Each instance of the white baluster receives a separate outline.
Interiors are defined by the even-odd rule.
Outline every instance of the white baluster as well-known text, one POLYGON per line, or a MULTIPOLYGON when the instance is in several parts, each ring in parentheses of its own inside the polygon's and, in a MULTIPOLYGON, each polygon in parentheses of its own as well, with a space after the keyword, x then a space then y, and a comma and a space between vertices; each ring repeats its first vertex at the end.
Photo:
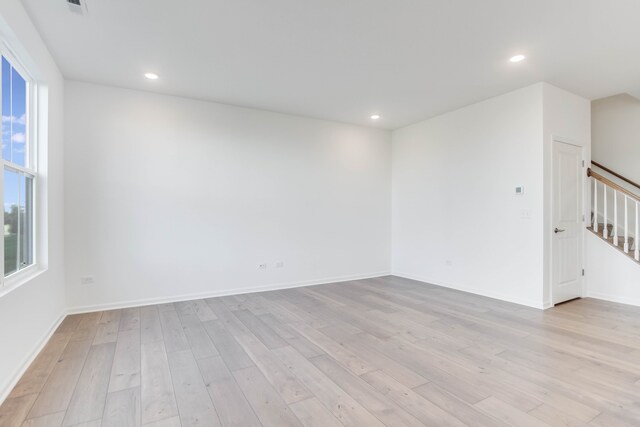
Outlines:
POLYGON ((608 237, 608 222, 607 213, 608 215, 607 208, 607 187, 604 183, 603 186, 603 196, 604 206, 603 213, 604 211, 603 231, 603 236, 606 240, 608 237))
POLYGON ((625 253, 629 253, 629 249, 628 222, 628 196, 625 195, 624 202, 624 251, 625 253))
POLYGON ((639 211, 640 203, 636 201, 635 206, 636 204, 635 221, 635 240, 634 244, 635 248, 635 253, 634 253, 636 261, 640 261, 640 247, 638 239, 640 238, 639 223, 639 211))
POLYGON ((598 182, 595 178, 593 179, 594 183, 594 212, 593 225, 593 229, 595 233, 598 233, 598 186, 597 184, 598 182))
POLYGON ((614 201, 613 199, 614 207, 614 214, 613 237, 613 242, 614 246, 618 246, 618 214, 617 201, 618 199, 617 194, 617 190, 613 189, 614 201))

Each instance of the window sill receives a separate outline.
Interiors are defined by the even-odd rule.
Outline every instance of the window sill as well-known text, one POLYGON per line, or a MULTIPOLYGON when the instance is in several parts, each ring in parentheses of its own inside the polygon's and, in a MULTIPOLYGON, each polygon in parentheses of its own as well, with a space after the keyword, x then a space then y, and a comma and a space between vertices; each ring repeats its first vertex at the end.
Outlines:
POLYGON ((6 278, 4 280, 0 286, 0 298, 8 294, 17 289, 23 285, 33 280, 48 270, 37 265, 33 265, 21 271, 13 274, 6 278))

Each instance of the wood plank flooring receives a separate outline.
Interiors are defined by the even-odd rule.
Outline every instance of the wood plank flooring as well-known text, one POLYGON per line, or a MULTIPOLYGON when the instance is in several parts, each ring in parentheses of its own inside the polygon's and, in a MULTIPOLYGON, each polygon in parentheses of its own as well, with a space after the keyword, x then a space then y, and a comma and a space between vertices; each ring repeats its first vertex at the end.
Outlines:
POLYGON ((120 426, 175 427, 182 426, 451 426, 640 426, 640 309, 587 298, 542 311, 391 276, 375 279, 68 316, 0 408, 0 427, 120 426))

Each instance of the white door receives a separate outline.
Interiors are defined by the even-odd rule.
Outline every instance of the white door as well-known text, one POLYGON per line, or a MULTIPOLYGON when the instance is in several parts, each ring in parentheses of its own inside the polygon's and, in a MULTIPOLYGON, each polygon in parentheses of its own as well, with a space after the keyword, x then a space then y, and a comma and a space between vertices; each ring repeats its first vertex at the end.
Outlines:
POLYGON ((553 243, 552 266, 553 278, 552 282, 553 302, 555 304, 582 296, 582 273, 583 205, 582 200, 583 188, 583 177, 582 148, 564 142, 553 141, 553 220, 552 225, 553 243))

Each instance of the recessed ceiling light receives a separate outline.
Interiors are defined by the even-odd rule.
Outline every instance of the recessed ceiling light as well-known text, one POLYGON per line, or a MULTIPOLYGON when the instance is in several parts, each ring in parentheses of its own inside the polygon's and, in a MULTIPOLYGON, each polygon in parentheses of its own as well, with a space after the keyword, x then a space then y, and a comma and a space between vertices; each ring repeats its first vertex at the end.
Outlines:
POLYGON ((509 62, 515 63, 523 61, 526 57, 523 55, 519 54, 519 55, 512 56, 509 60, 511 61, 509 62))
POLYGON ((373 120, 377 120, 381 118, 381 116, 377 114, 373 114, 375 115, 371 115, 370 118, 373 120))
POLYGON ((144 73, 145 78, 149 79, 150 80, 156 80, 160 77, 157 74, 148 72, 150 73, 144 73))

